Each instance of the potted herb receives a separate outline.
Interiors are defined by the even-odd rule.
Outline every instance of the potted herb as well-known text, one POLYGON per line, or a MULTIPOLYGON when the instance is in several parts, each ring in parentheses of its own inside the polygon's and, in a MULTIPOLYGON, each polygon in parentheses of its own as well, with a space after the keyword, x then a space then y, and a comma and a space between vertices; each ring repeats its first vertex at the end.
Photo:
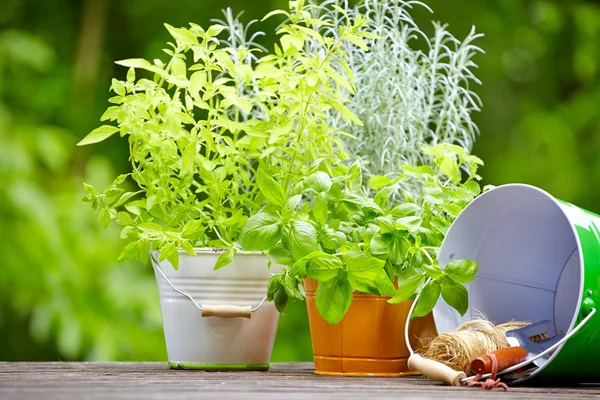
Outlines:
POLYGON ((333 177, 320 170, 306 177, 293 192, 287 193, 272 179, 258 187, 270 199, 275 192, 283 195, 279 204, 271 203, 247 221, 241 237, 257 231, 268 235, 274 224, 278 227, 270 242, 274 245, 269 249, 276 262, 287 266, 270 280, 268 293, 279 311, 284 311, 288 299, 307 299, 317 374, 394 375, 408 373, 406 362, 408 355, 403 332, 411 299, 421 293, 413 316, 420 317, 428 315, 440 297, 463 315, 468 305, 467 292, 463 285, 473 279, 477 270, 476 262, 468 260, 456 260, 447 265, 444 271, 437 264, 438 249, 451 222, 466 205, 480 193, 477 170, 482 161, 461 147, 443 144, 424 148, 423 154, 435 167, 403 165, 401 174, 393 181, 386 177, 377 176, 370 178, 370 185, 377 193, 372 197, 364 193, 360 164, 354 164, 333 177), (420 186, 422 195, 417 199, 407 195, 404 203, 393 206, 390 197, 405 182, 420 186), (466 177, 461 176, 461 168, 467 171, 466 177), (270 224, 256 224, 268 219, 270 224))
POLYGON ((244 28, 227 13, 227 21, 205 29, 193 23, 189 28, 166 27, 174 39, 164 51, 170 57, 166 60, 127 59, 116 63, 129 68, 126 80, 112 79, 112 104, 100 119, 117 123, 96 128, 78 144, 85 145, 100 142, 117 133, 128 139, 132 172, 116 178, 113 185, 101 192, 86 183, 86 201, 90 202, 105 227, 113 220, 123 227, 121 237, 130 240, 119 258, 152 258, 161 298, 161 308, 170 365, 177 368, 226 369, 267 369, 279 315, 271 301, 263 302, 271 272, 280 272, 281 264, 271 267, 263 251, 277 254, 282 233, 292 240, 291 253, 296 259, 305 256, 317 246, 313 225, 305 221, 296 221, 288 231, 274 219, 273 209, 285 216, 292 215, 301 196, 287 197, 293 190, 324 190, 334 185, 328 177, 344 166, 339 133, 327 124, 325 115, 331 108, 360 123, 343 104, 342 89, 353 91, 352 77, 336 72, 346 61, 345 41, 360 44, 369 34, 361 32, 367 21, 359 16, 351 23, 331 27, 337 37, 320 34, 313 29, 322 22, 312 19, 303 0, 291 2, 289 11, 276 10, 268 15, 285 14, 289 22, 278 27, 280 38, 273 53, 258 57, 260 48, 244 38, 244 28), (303 45, 310 37, 317 38, 320 47, 315 52, 306 52, 303 45), (222 317, 253 317, 226 319, 205 318, 216 313, 222 317), (124 184, 133 184, 136 189, 126 192, 124 184))
MULTIPOLYGON (((368 31, 376 36, 365 39, 363 48, 344 46, 349 58, 347 64, 358 84, 347 106, 364 124, 359 125, 349 122, 333 109, 327 113, 332 124, 356 138, 345 142, 350 158, 361 160, 366 186, 371 176, 386 176, 394 180, 400 173, 399 164, 432 166, 421 150, 421 144, 455 144, 470 152, 478 134, 478 128, 471 115, 480 110, 481 100, 473 90, 474 86, 481 83, 475 74, 476 67, 475 56, 484 51, 474 44, 482 36, 473 29, 463 38, 454 37, 446 24, 434 22, 431 34, 415 22, 411 14, 416 8, 432 12, 426 4, 417 1, 391 0, 359 1, 354 7, 348 7, 346 0, 332 0, 340 8, 317 6, 311 9, 314 18, 332 23, 348 19, 352 21, 358 16, 367 15, 370 21, 368 31)), ((400 189, 417 196, 419 188, 407 181, 400 189)), ((328 25, 322 25, 318 31, 327 31, 328 25)), ((316 44, 311 37, 309 46, 316 44)), ((394 199, 401 201, 401 194, 394 199)))

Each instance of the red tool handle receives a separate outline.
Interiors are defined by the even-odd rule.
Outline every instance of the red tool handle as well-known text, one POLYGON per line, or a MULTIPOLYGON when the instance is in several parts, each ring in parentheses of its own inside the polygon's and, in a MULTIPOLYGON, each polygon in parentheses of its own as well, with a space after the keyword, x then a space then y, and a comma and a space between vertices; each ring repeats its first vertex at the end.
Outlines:
MULTIPOLYGON (((498 364, 497 371, 499 372, 526 360, 527 354, 525 348, 514 346, 516 347, 509 347, 493 352, 496 357, 498 364)), ((492 362, 488 354, 489 353, 474 359, 471 363, 471 368, 474 373, 481 374, 491 373, 492 369, 492 362)))

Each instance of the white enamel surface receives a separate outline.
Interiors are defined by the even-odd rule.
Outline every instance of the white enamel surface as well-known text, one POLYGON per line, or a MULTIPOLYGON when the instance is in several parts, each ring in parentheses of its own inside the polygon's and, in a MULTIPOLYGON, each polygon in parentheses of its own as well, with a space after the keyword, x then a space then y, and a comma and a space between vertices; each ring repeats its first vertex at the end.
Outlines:
POLYGON ((440 265, 444 266, 453 259, 475 259, 480 267, 476 279, 467 286, 469 294, 469 307, 467 313, 462 317, 441 299, 432 312, 438 333, 456 329, 462 323, 479 318, 481 314, 496 324, 512 321, 526 321, 537 322, 543 320, 553 320, 557 330, 566 332, 573 326, 579 306, 582 283, 582 267, 578 249, 579 245, 573 229, 556 200, 541 190, 531 186, 515 184, 500 186, 480 196, 461 213, 448 232, 441 248, 439 257, 440 265))
MULTIPOLYGON (((269 363, 279 318, 279 314, 272 303, 267 301, 249 318, 231 318, 203 317, 191 300, 176 292, 166 281, 155 268, 155 274, 158 285, 165 338, 169 360, 173 362, 218 363, 246 364, 253 363, 269 363)), ((237 254, 231 264, 217 271, 212 270, 219 254, 207 252, 192 256, 180 252, 180 264, 177 272, 166 260, 160 263, 162 270, 174 286, 192 296, 198 304, 249 306, 256 307, 266 295, 268 281, 271 275, 280 271, 274 263, 268 270, 266 256, 259 254, 237 254)))

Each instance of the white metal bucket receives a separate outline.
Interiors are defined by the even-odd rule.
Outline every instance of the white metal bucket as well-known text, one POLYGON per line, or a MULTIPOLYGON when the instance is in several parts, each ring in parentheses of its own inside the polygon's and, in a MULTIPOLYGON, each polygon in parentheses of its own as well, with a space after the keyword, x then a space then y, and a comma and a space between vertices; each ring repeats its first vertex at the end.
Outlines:
POLYGON ((180 251, 179 267, 176 271, 168 261, 157 262, 159 253, 152 252, 153 264, 158 286, 163 324, 169 363, 172 368, 215 370, 268 370, 280 314, 271 302, 264 301, 271 274, 279 272, 280 267, 274 264, 268 270, 267 257, 260 253, 248 253, 238 252, 231 264, 217 271, 213 269, 220 252, 209 250, 196 250, 198 256, 192 256, 180 251), (200 304, 208 306, 230 305, 234 308, 247 308, 249 317, 226 318, 206 315, 206 310, 199 311, 200 304), (250 315, 250 307, 254 310, 250 315))

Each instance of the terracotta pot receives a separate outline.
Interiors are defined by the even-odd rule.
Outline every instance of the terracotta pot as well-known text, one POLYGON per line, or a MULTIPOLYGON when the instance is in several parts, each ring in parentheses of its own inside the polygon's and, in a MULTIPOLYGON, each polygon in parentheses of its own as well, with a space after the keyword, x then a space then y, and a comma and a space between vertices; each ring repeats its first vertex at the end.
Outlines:
MULTIPOLYGON (((317 282, 307 277, 304 283, 310 329, 312 341, 316 374, 327 375, 368 376, 393 376, 416 375, 421 373, 412 371, 407 367, 409 352, 405 344, 404 331, 405 324, 411 304, 409 301, 394 305, 387 303, 388 297, 377 296, 355 292, 351 306, 340 323, 333 325, 324 320, 318 312, 315 301, 317 282)), ((431 313, 425 317, 413 319, 410 324, 411 345, 415 350, 421 347, 421 342, 430 340, 437 336, 432 316, 431 313)))

